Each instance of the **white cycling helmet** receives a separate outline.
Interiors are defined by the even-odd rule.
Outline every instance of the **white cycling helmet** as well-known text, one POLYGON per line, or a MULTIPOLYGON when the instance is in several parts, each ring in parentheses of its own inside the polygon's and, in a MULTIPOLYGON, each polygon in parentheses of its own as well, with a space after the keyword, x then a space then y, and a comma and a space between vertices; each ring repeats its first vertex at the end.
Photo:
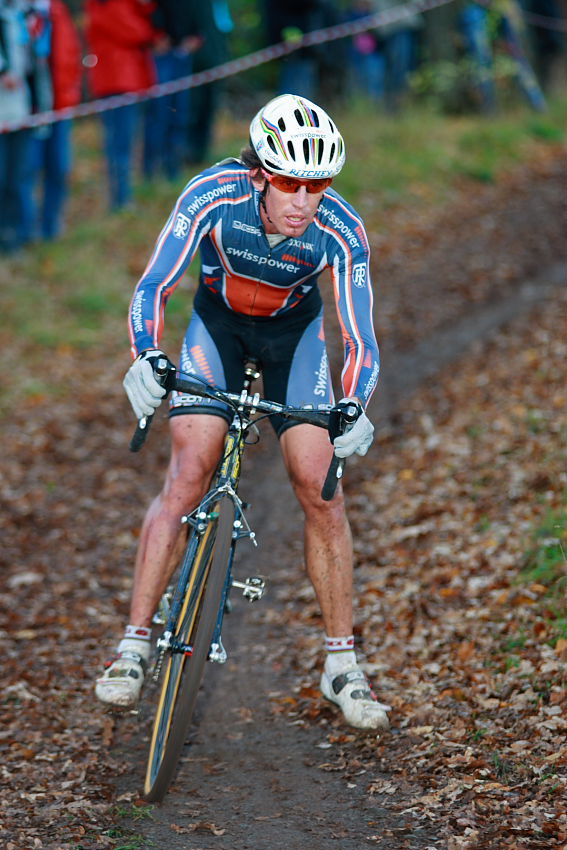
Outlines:
POLYGON ((325 179, 337 175, 343 167, 345 159, 345 148, 343 139, 332 120, 324 110, 305 98, 290 94, 283 94, 270 101, 257 113, 250 125, 250 138, 252 146, 265 168, 272 173, 301 178, 325 179))

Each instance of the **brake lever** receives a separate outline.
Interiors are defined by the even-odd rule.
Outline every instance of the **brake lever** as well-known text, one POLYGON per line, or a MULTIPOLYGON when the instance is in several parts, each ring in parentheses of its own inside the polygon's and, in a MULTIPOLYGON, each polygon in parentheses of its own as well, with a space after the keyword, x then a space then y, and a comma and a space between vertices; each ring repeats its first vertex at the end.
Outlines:
MULTIPOLYGON (((166 393, 164 399, 175 386, 176 367, 165 357, 160 357, 155 364, 153 371, 160 385, 166 389, 166 393)), ((129 450, 134 453, 138 452, 143 446, 147 438, 152 422, 154 414, 140 418, 129 444, 129 450)))
POLYGON ((321 496, 324 501, 331 501, 335 494, 339 482, 343 475, 346 464, 346 458, 340 458, 333 454, 333 455, 323 486, 321 493, 321 496))
MULTIPOLYGON (((332 423, 330 421, 329 435, 332 442, 338 436, 346 431, 348 425, 354 424, 360 415, 360 406, 353 402, 349 402, 344 408, 334 411, 336 418, 332 423)), ((340 480, 343 476, 346 465, 346 458, 340 458, 333 454, 321 493, 321 496, 324 501, 331 501, 334 496, 340 480)))

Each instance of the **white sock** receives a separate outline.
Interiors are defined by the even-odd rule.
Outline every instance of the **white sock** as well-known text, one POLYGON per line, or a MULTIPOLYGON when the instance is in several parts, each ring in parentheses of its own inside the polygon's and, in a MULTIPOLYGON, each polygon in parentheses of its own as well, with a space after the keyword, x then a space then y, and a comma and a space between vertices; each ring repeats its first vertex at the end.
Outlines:
POLYGON ((141 627, 129 624, 126 627, 124 635, 118 646, 118 652, 131 651, 135 652, 142 656, 146 661, 149 660, 151 649, 151 628, 141 627))
POLYGON ((334 676, 338 674, 342 671, 353 667, 357 665, 356 655, 354 649, 354 635, 338 637, 325 636, 325 646, 327 653, 324 668, 325 672, 330 676, 334 676))

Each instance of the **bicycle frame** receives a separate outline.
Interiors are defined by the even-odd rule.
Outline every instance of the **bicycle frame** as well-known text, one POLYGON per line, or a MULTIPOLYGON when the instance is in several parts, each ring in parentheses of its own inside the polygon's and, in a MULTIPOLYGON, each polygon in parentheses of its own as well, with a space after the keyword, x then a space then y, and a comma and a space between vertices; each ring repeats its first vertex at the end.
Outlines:
MULTIPOLYGON (((256 413, 268 416, 275 413, 290 417, 297 421, 329 429, 329 409, 317 410, 310 408, 293 408, 249 394, 252 383, 260 374, 255 360, 251 359, 246 363, 244 384, 240 395, 223 391, 203 383, 197 379, 178 376, 174 367, 164 359, 156 364, 153 371, 167 391, 174 389, 215 399, 231 406, 235 411, 226 435, 223 452, 213 484, 195 510, 182 518, 182 523, 192 526, 194 530, 187 556, 177 584, 177 589, 170 608, 167 598, 163 598, 160 607, 166 615, 164 633, 157 643, 161 658, 153 678, 158 677, 165 651, 191 654, 193 648, 174 640, 174 627, 180 612, 195 553, 212 515, 210 510, 222 495, 228 495, 234 503, 235 517, 232 542, 225 584, 209 659, 223 663, 227 658, 221 639, 222 621, 231 585, 242 589, 243 595, 251 601, 261 598, 265 587, 265 581, 259 576, 248 578, 244 583, 232 581, 232 566, 236 542, 243 537, 249 537, 256 546, 255 533, 251 530, 244 516, 244 505, 237 492, 247 432, 254 426, 256 413)), ((333 456, 322 493, 324 499, 331 499, 344 470, 344 460, 333 456)), ((141 419, 130 445, 132 451, 138 451, 145 440, 151 421, 150 417, 141 419)), ((342 413, 342 427, 356 418, 342 413)))
MULTIPOLYGON (((221 640, 222 624, 229 592, 232 586, 238 587, 251 602, 260 599, 264 592, 266 582, 256 575, 243 582, 232 581, 232 565, 237 540, 247 537, 257 546, 255 535, 244 516, 244 505, 237 492, 247 431, 252 426, 255 411, 254 400, 259 399, 259 395, 255 396, 250 407, 249 391, 252 381, 260 375, 252 366, 247 366, 239 409, 235 412, 225 438, 222 456, 215 477, 215 483, 207 492, 198 506, 189 514, 182 517, 180 522, 192 526, 195 532, 186 562, 186 569, 182 570, 177 583, 177 591, 167 615, 166 627, 162 636, 157 642, 161 655, 166 651, 181 652, 191 655, 192 647, 177 643, 173 637, 173 630, 178 618, 183 600, 183 589, 187 584, 196 549, 212 515, 210 511, 221 494, 227 494, 233 501, 235 508, 235 517, 232 543, 226 579, 208 660, 223 663, 228 659, 221 640)), ((156 665, 158 671, 153 675, 158 678, 160 665, 156 665)), ((167 604, 162 598, 162 609, 167 604)))

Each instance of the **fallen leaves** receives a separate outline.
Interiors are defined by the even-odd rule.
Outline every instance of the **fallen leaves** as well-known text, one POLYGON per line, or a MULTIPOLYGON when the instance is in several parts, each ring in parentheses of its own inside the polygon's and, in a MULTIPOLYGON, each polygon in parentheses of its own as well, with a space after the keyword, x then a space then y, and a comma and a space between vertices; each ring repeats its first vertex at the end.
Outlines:
MULTIPOLYGON (((369 822, 368 842, 403 847, 412 838, 422 850, 510 850, 563 847, 567 841, 565 723, 567 636, 542 577, 518 584, 531 529, 551 510, 564 509, 566 444, 565 381, 567 310, 561 297, 536 315, 468 352, 467 357, 402 406, 395 429, 378 433, 378 448, 361 464, 352 463, 346 481, 356 549, 356 636, 379 697, 393 705, 391 736, 350 732, 320 699, 315 677, 321 663, 319 609, 307 582, 298 579, 283 597, 288 632, 259 661, 296 670, 293 692, 268 696, 277 721, 318 724, 324 733, 319 770, 343 776, 348 789, 363 783, 370 802, 388 808, 391 826, 369 822), (427 834, 442 836, 429 845, 427 834)), ((116 778, 133 767, 112 750, 118 739, 137 734, 134 721, 93 712, 92 682, 127 610, 133 557, 145 502, 140 491, 154 492, 168 452, 156 420, 152 450, 139 460, 128 456, 129 418, 120 385, 124 360, 121 352, 106 372, 88 358, 81 358, 82 383, 58 398, 42 388, 4 419, 0 513, 2 592, 3 685, 0 704, 0 836, 7 849, 112 850, 116 804, 116 778)), ((380 237, 377 281, 379 337, 384 349, 413 345, 479 302, 508 291, 564 247, 564 154, 558 154, 547 180, 524 175, 502 192, 497 186, 452 206, 441 220, 399 210, 397 233, 380 237), (530 213, 536 187, 550 209, 557 214, 530 213)), ((66 386, 77 370, 77 352, 62 345, 44 365, 44 385, 66 386)), ((228 830, 194 811, 191 824, 171 824, 174 834, 206 834, 208 845, 228 830)), ((25 371, 25 342, 15 338, 8 353, 19 374, 25 371)), ((254 719, 245 708, 235 719, 243 736, 254 719)), ((262 616, 267 628, 283 616, 267 606, 262 616)))
MULTIPOLYGON (((567 639, 564 632, 564 605, 553 604, 548 583, 520 579, 534 529, 564 505, 567 410, 557 403, 567 378, 564 345, 556 346, 556 328, 567 326, 567 298, 560 292, 528 320, 520 320, 440 378, 434 390, 420 391, 406 407, 403 431, 382 441, 376 460, 349 472, 347 487, 357 555, 356 605, 358 633, 378 697, 394 704, 393 728, 404 733, 381 740, 381 771, 371 769, 375 762, 363 737, 320 768, 334 769, 357 752, 369 771, 367 793, 396 806, 398 800, 414 798, 404 813, 438 826, 448 848, 564 847, 567 820, 565 731, 567 639), (526 349, 540 371, 528 374, 516 367, 526 349), (499 832, 498 823, 503 817, 511 829, 505 836, 499 832)), ((304 674, 320 665, 320 656, 303 664, 304 674)), ((303 706, 302 717, 313 717, 303 706)), ((310 697, 305 686, 298 692, 310 697)))
POLYGON ((214 823, 202 822, 196 822, 186 826, 181 826, 174 824, 169 825, 171 830, 178 834, 189 834, 197 832, 208 832, 215 836, 221 836, 226 833, 226 829, 217 827, 214 823))

